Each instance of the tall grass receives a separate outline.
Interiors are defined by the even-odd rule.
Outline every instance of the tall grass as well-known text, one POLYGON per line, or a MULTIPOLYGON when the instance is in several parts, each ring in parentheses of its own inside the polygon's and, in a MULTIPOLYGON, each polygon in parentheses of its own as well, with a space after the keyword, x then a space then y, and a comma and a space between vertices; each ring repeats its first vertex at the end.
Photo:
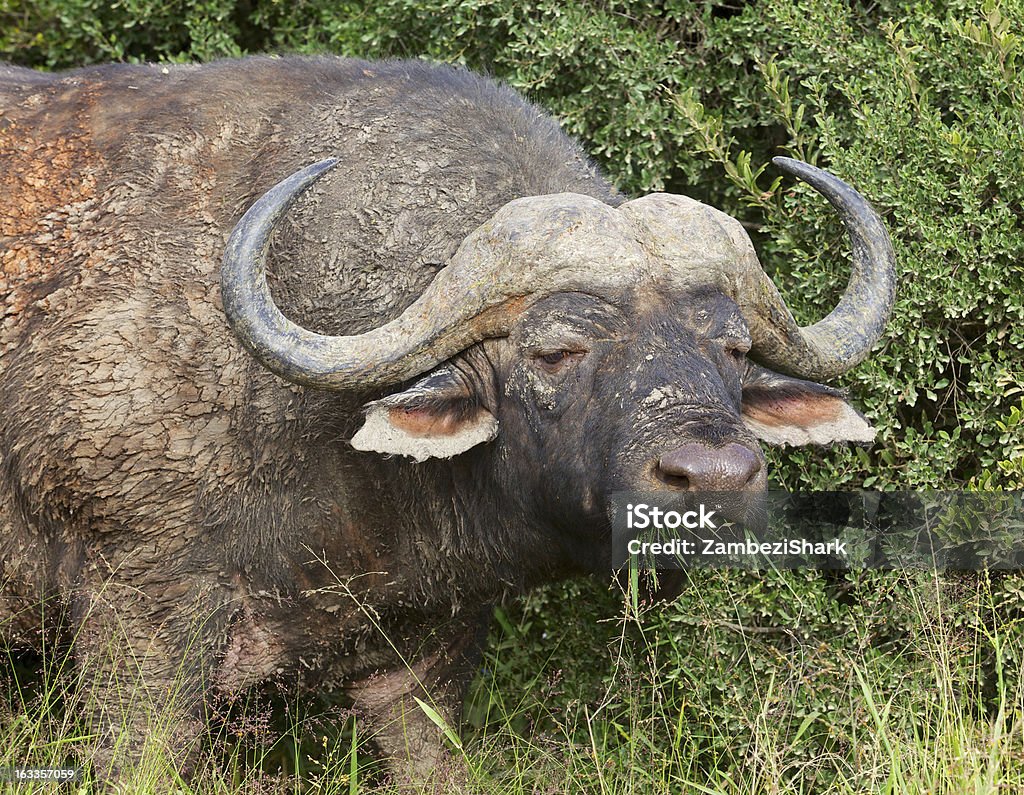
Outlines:
MULTIPOLYGON (((532 679, 519 679, 528 611, 513 621, 504 611, 466 709, 475 717, 462 745, 469 791, 485 793, 599 793, 605 795, 676 793, 1024 793, 1023 678, 1005 667, 1022 658, 1016 622, 1003 619, 988 578, 977 575, 965 599, 961 580, 953 590, 937 575, 932 587, 913 592, 918 629, 913 647, 879 653, 868 638, 831 676, 839 677, 837 715, 803 714, 792 695, 795 688, 816 686, 800 650, 765 663, 764 627, 734 624, 713 605, 693 600, 693 618, 741 636, 749 651, 734 675, 758 675, 756 694, 745 701, 715 696, 671 678, 660 627, 649 619, 660 607, 643 605, 637 613, 627 597, 621 616, 605 625, 612 642, 603 659, 590 662, 606 671, 600 688, 552 697, 555 688, 571 686, 577 679, 563 674, 558 638, 551 638, 550 654, 531 654, 532 679)), ((285 690, 252 692, 246 699, 212 713, 198 771, 188 781, 178 778, 168 749, 172 724, 152 715, 140 753, 122 781, 122 792, 243 793, 393 793, 352 713, 336 703, 285 690)), ((60 766, 85 764, 95 734, 86 717, 91 696, 63 647, 42 656, 7 651, 0 691, 0 765, 60 766)), ((53 792, 53 784, 6 784, 10 793, 53 792)), ((102 776, 87 772, 85 779, 64 791, 91 792, 102 776)), ((698 682, 703 670, 684 672, 698 682)))
MULTIPOLYGON (((629 619, 624 620, 614 668, 602 698, 579 709, 546 714, 540 689, 509 693, 496 677, 481 695, 489 704, 488 728, 477 739, 473 754, 507 792, 694 793, 985 793, 1024 791, 1024 734, 1021 722, 1022 691, 1019 678, 997 675, 994 693, 979 693, 981 661, 1021 659, 1016 633, 995 622, 988 581, 979 576, 971 602, 978 613, 970 617, 950 611, 943 582, 917 596, 916 613, 927 645, 905 652, 928 663, 925 677, 909 676, 910 665, 901 654, 877 654, 867 645, 851 660, 842 709, 865 718, 829 722, 850 727, 846 735, 820 739, 822 752, 810 758, 800 746, 815 729, 819 714, 800 714, 786 696, 795 683, 782 681, 785 664, 775 665, 762 681, 758 696, 744 704, 710 699, 693 690, 694 703, 664 684, 664 662, 649 632, 630 632, 629 619), (909 688, 892 687, 894 669, 907 667, 909 688), (730 748, 728 741, 737 723, 747 726, 750 734, 730 748), (526 716, 547 728, 532 733, 521 730, 526 716)), ((734 627, 734 631, 757 637, 762 627, 734 627)), ((762 661, 752 649, 747 664, 758 671, 762 661)), ((694 619, 722 622, 722 615, 703 615, 694 619)), ((547 673, 538 670, 538 683, 547 673)))

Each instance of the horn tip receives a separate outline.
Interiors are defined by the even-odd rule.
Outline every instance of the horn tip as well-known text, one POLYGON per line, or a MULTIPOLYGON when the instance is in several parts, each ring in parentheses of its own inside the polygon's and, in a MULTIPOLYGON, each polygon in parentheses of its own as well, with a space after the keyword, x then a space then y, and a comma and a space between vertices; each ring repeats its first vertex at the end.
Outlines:
POLYGON ((318 177, 325 172, 338 164, 339 160, 335 157, 329 157, 307 167, 303 170, 307 176, 314 177, 318 177))
POLYGON ((771 163, 785 172, 797 176, 818 171, 815 167, 805 162, 786 156, 776 156, 771 159, 771 163))
POLYGON ((772 158, 772 163, 785 173, 791 175, 808 184, 832 202, 838 194, 853 194, 854 198, 864 202, 863 197, 858 196, 853 188, 832 173, 804 161, 784 156, 777 156, 772 158))

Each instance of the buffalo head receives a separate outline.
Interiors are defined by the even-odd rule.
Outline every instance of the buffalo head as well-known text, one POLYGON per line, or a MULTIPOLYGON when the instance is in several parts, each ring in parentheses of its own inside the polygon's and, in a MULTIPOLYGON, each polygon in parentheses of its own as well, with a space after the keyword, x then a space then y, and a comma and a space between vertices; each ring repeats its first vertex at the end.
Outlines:
POLYGON ((736 219, 678 194, 653 194, 613 207, 586 196, 567 193, 522 198, 508 203, 467 237, 425 292, 397 318, 359 336, 326 336, 306 330, 284 317, 270 297, 264 270, 271 232, 294 198, 332 165, 330 161, 311 166, 284 180, 257 201, 235 228, 222 269, 224 305, 234 330, 251 353, 269 369, 290 381, 322 389, 376 391, 385 395, 367 405, 365 424, 351 441, 355 449, 425 459, 478 455, 480 475, 531 519, 575 538, 604 515, 610 494, 626 490, 763 491, 767 477, 759 439, 776 445, 871 440, 873 431, 837 391, 814 382, 838 376, 863 360, 880 336, 895 299, 893 252, 881 221, 864 198, 836 177, 806 164, 779 157, 778 166, 803 178, 831 202, 845 223, 853 248, 853 273, 841 301, 826 319, 800 328, 757 259, 750 240, 736 219))

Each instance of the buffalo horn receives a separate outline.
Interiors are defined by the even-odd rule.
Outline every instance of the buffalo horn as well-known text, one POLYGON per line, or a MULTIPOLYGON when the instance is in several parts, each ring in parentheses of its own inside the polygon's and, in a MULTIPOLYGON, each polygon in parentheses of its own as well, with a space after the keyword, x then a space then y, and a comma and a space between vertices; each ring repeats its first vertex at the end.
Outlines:
POLYGON ((826 381, 849 370, 865 359, 881 335, 892 311, 895 294, 895 269, 893 248, 882 221, 866 199, 839 178, 811 165, 785 157, 776 157, 772 161, 784 171, 800 178, 825 197, 841 216, 852 246, 852 265, 850 278, 840 302, 826 318, 810 326, 799 327, 771 280, 761 270, 751 294, 742 297, 741 306, 750 327, 753 342, 751 356, 771 368, 804 378, 826 381))
POLYGON ((248 209, 229 237, 221 269, 223 303, 228 320, 243 346, 271 371, 297 384, 334 390, 367 389, 392 385, 417 376, 484 338, 505 336, 520 313, 537 299, 561 291, 585 290, 614 300, 629 285, 643 266, 644 256, 626 219, 595 198, 568 193, 529 197, 510 202, 468 236, 421 296, 394 320, 360 334, 341 336, 325 335, 303 328, 285 317, 275 304, 266 280, 267 255, 274 227, 298 196, 337 162, 327 159, 298 171, 271 188, 248 209))

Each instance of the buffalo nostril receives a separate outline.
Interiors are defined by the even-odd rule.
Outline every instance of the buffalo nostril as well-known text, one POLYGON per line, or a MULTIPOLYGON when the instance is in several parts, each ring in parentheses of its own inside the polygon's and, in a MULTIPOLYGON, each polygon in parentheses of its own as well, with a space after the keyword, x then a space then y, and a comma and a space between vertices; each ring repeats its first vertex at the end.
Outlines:
POLYGON ((698 443, 688 443, 661 456, 658 460, 655 473, 661 481, 674 488, 693 491, 731 491, 745 488, 760 472, 762 465, 761 456, 743 445, 732 443, 717 448, 698 443))
POLYGON ((690 490, 690 479, 684 474, 676 474, 669 470, 661 466, 660 459, 654 469, 654 473, 658 480, 675 489, 682 490, 690 490))

